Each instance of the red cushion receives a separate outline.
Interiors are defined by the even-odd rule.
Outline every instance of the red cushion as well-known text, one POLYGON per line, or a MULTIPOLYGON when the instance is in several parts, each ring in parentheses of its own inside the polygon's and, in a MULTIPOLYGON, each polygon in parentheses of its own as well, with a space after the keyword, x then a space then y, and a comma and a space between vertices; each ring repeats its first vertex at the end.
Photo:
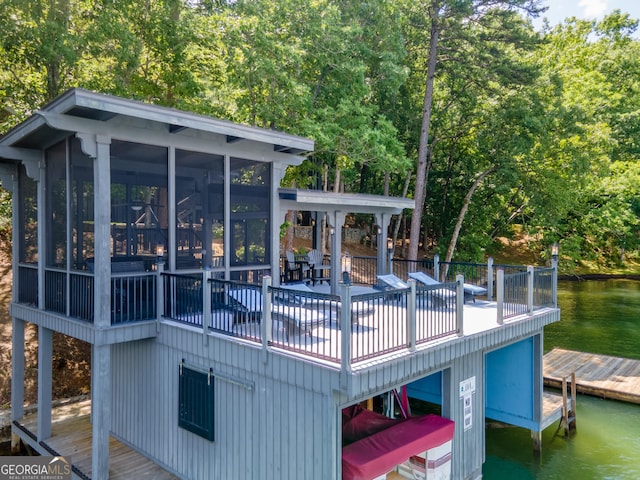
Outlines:
POLYGON ((410 457, 440 445, 452 439, 454 432, 454 421, 435 415, 428 415, 417 417, 411 417, 392 426, 344 447, 342 453, 342 480, 369 480, 390 471, 397 465, 405 461, 410 457))
POLYGON ((367 410, 357 404, 342 410, 342 443, 343 447, 347 445, 385 429, 401 421, 400 419, 393 419, 382 414, 367 410))

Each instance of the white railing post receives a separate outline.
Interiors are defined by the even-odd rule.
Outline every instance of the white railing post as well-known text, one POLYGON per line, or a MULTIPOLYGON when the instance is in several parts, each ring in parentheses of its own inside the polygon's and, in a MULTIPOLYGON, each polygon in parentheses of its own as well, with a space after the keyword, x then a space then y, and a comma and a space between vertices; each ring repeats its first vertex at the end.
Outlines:
POLYGON ((204 344, 207 345, 208 343, 208 335, 209 329, 211 325, 212 312, 211 303, 211 284, 209 281, 212 273, 210 269, 205 269, 202 273, 203 282, 202 286, 203 298, 203 322, 202 329, 203 327, 204 344))
POLYGON ((271 276, 267 276, 263 277, 262 286, 262 291, 263 303, 262 308, 261 329, 262 345, 266 361, 266 354, 269 345, 272 339, 272 328, 271 305, 271 295, 268 288, 271 286, 272 282, 271 276))
POLYGON ((531 314, 533 313, 534 303, 534 266, 527 266, 527 284, 528 282, 527 289, 527 303, 528 313, 531 314))
POLYGON ((464 304, 464 277, 461 273, 456 276, 456 312, 458 332, 458 336, 464 336, 464 320, 463 316, 464 304))
POLYGON ((416 339, 417 334, 416 321, 417 321, 416 310, 417 306, 416 283, 415 279, 409 279, 408 282, 410 289, 408 293, 407 306, 407 325, 408 345, 409 351, 413 352, 416 348, 417 338, 416 339))
POLYGON ((351 309, 350 286, 346 284, 341 284, 341 312, 340 316, 341 338, 341 369, 343 374, 351 374, 351 309))
POLYGON ((487 263, 487 297, 488 301, 492 300, 494 292, 493 293, 494 287, 494 277, 493 273, 494 263, 494 259, 491 257, 489 257, 487 263))
POLYGON ((434 264, 433 277, 438 281, 440 281, 440 275, 439 256, 440 255, 436 254, 434 255, 433 264, 434 264))
POLYGON ((159 333, 160 327, 160 322, 164 315, 164 285, 162 273, 164 272, 164 262, 158 261, 156 271, 157 271, 156 290, 156 333, 159 333))
POLYGON ((505 287, 504 280, 504 270, 500 268, 497 270, 496 283, 497 318, 497 324, 502 325, 504 321, 504 291, 505 287))
POLYGON ((554 308, 558 308, 557 296, 558 298, 558 263, 557 256, 554 256, 554 258, 552 261, 553 274, 552 285, 552 295, 554 308))

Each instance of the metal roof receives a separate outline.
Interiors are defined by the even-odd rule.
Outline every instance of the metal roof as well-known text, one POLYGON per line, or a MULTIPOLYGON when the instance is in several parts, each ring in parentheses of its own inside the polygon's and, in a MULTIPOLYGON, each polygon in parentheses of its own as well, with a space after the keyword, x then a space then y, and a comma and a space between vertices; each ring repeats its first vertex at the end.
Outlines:
POLYGON ((15 127, 0 138, 0 146, 7 146, 31 148, 37 147, 40 141, 48 137, 52 131, 44 117, 49 112, 82 119, 105 122, 117 116, 123 116, 153 121, 166 125, 167 133, 174 134, 189 129, 223 135, 229 143, 246 140, 273 145, 274 151, 296 155, 305 155, 314 150, 314 140, 277 131, 239 124, 206 116, 137 101, 75 88, 66 92, 38 110, 29 118, 15 127))

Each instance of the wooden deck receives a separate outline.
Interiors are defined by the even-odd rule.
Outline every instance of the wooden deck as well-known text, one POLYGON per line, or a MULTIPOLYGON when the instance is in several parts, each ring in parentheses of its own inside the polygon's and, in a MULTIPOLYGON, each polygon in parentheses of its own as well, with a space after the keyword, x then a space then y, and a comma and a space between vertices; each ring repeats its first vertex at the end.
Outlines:
MULTIPOLYGON (((540 426, 540 432, 546 428, 562 418, 563 399, 562 394, 544 391, 543 396, 543 417, 540 426)), ((572 399, 569 397, 568 402, 569 410, 572 410, 572 399)))
MULTIPOLYGON (((90 419, 90 400, 53 408, 52 436, 40 445, 23 432, 19 432, 23 440, 42 455, 52 455, 51 449, 60 455, 70 457, 74 468, 78 469, 86 478, 91 478, 92 438, 90 419)), ((139 453, 112 437, 110 437, 110 453, 109 478, 113 480, 135 478, 161 480, 173 480, 178 478, 139 453)), ((37 419, 36 414, 25 416, 23 426, 31 432, 35 432, 37 419)), ((77 474, 73 478, 81 478, 77 474)))
POLYGON ((544 355, 543 366, 544 385, 556 388, 561 388, 562 377, 576 371, 576 384, 578 392, 599 397, 640 404, 640 361, 636 360, 573 351, 556 348, 544 355))

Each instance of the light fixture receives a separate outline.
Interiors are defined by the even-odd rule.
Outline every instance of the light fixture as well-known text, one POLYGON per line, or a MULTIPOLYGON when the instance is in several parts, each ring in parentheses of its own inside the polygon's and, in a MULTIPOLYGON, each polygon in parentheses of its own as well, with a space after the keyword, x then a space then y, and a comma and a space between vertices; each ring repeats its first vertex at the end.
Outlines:
POLYGON ((141 210, 142 210, 143 206, 142 202, 138 200, 137 200, 132 203, 131 208, 133 211, 138 212, 141 210))
POLYGON ((352 257, 347 253, 349 252, 345 252, 342 256, 342 271, 344 272, 351 273, 352 263, 352 257))
POLYGON ((381 235, 382 231, 381 227, 379 226, 377 226, 377 234, 380 235, 381 235))
POLYGON ((335 231, 334 227, 330 226, 332 227, 329 227, 329 231, 330 235, 333 235, 331 236, 335 235, 335 231))
POLYGON ((551 254, 554 259, 557 259, 559 252, 559 246, 557 242, 551 246, 551 254))
POLYGON ((156 247, 156 254, 158 263, 162 262, 163 261, 164 253, 164 246, 162 242, 159 242, 156 247))

